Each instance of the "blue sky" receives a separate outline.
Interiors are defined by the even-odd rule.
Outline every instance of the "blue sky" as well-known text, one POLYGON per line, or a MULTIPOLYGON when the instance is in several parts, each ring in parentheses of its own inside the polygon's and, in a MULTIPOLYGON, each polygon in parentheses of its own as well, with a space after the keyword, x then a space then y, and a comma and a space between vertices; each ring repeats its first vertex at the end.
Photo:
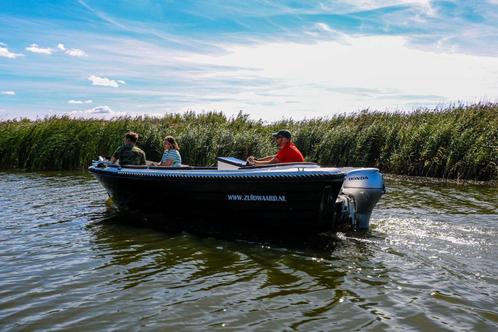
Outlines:
POLYGON ((253 118, 271 121, 286 118, 302 119, 367 109, 386 110, 412 110, 416 108, 481 101, 498 101, 498 0, 466 1, 432 1, 428 0, 252 1, 100 1, 96 0, 62 1, 0 0, 0 119, 67 114, 84 117, 106 117, 144 114, 157 115, 174 112, 218 110, 232 116, 241 110, 253 118))

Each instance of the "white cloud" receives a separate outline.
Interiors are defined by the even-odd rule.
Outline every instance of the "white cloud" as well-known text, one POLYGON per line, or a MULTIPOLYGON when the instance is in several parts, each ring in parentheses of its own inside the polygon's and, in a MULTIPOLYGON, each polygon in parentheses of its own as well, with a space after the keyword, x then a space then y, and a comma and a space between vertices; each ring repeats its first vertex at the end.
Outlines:
POLYGON ((121 80, 113 80, 108 78, 96 76, 97 75, 92 75, 87 78, 92 82, 92 85, 103 86, 107 86, 116 88, 119 87, 119 84, 125 84, 125 82, 121 80))
POLYGON ((70 56, 77 57, 83 57, 87 56, 87 53, 85 51, 76 48, 66 49, 65 45, 61 43, 60 42, 57 46, 57 49, 61 51, 70 56))
POLYGON ((15 117, 11 116, 11 112, 5 109, 0 108, 0 120, 4 120, 5 118, 5 120, 12 119, 15 117))
POLYGON ((80 49, 67 49, 64 53, 70 56, 77 57, 83 57, 87 56, 86 52, 80 49))
POLYGON ((106 105, 98 106, 93 108, 85 110, 79 111, 75 111, 64 113, 67 115, 74 118, 96 118, 109 119, 115 117, 124 116, 128 114, 124 112, 119 112, 113 111, 110 107, 106 105))
POLYGON ((3 47, 6 46, 6 45, 2 43, 0 47, 0 57, 10 58, 12 59, 23 56, 23 54, 19 54, 9 51, 7 47, 3 47))
POLYGON ((26 50, 33 53, 50 55, 53 53, 54 49, 50 48, 45 48, 39 47, 39 45, 34 43, 27 47, 26 46, 26 50))
POLYGON ((90 104, 94 102, 91 100, 69 100, 68 103, 71 104, 90 104))
POLYGON ((315 27, 319 30, 327 32, 332 32, 333 30, 325 23, 319 22, 315 24, 315 27))
POLYGON ((1 94, 8 95, 14 95, 16 94, 15 91, 1 91, 1 94))
POLYGON ((430 15, 434 14, 434 9, 432 6, 432 0, 342 0, 335 3, 334 2, 321 6, 323 7, 339 5, 345 5, 349 8, 353 8, 356 10, 373 10, 392 6, 403 5, 418 7, 430 15))
POLYGON ((85 112, 91 114, 110 114, 114 113, 110 107, 106 105, 102 106, 98 106, 91 109, 86 110, 85 112))
POLYGON ((215 109, 233 113, 241 109, 257 117, 273 120, 286 116, 297 118, 328 115, 367 108, 376 109, 400 109, 409 110, 421 106, 429 107, 457 102, 471 102, 498 99, 498 57, 487 57, 459 54, 438 53, 410 48, 405 38, 399 37, 348 37, 346 44, 335 41, 320 41, 313 44, 303 44, 288 42, 277 42, 255 45, 225 45, 226 52, 221 54, 197 55, 183 58, 187 62, 209 66, 223 66, 230 70, 220 71, 214 70, 196 74, 196 79, 232 82, 235 90, 225 92, 221 89, 205 92, 206 102, 197 100, 187 106, 196 110, 215 109), (248 90, 243 80, 245 76, 266 84, 248 90))

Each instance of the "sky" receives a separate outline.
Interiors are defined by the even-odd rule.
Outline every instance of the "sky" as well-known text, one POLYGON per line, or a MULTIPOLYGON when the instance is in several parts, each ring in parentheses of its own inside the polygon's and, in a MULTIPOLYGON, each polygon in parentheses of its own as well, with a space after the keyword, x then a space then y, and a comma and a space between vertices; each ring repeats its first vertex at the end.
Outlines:
POLYGON ((123 115, 160 115, 171 113, 220 111, 231 117, 242 111, 252 118, 274 121, 289 117, 298 120, 359 111, 365 109, 384 111, 407 111, 451 105, 498 101, 498 0, 464 1, 396 0, 340 0, 336 1, 204 0, 65 1, 61 0, 0 0, 0 119, 27 117, 32 119, 53 115, 107 118, 123 115))

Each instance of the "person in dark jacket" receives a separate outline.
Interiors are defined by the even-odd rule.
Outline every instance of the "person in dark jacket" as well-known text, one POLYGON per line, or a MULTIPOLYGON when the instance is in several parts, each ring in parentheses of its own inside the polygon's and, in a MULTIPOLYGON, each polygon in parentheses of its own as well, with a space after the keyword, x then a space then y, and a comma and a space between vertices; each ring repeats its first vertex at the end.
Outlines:
POLYGON ((120 165, 146 165, 146 157, 144 151, 139 148, 135 146, 139 136, 137 133, 129 131, 131 132, 126 133, 124 137, 123 143, 114 153, 111 158, 111 162, 114 163, 119 160, 120 165))

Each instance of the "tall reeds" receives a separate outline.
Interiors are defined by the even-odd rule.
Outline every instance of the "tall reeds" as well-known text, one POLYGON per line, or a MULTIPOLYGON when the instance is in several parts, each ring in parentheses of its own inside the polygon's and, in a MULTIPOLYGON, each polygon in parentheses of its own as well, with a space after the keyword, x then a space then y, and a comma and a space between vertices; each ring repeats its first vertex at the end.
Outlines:
POLYGON ((33 121, 23 119, 0 122, 0 167, 6 169, 57 170, 84 168, 99 155, 110 155, 122 141, 123 134, 130 129, 140 134, 138 145, 146 152, 148 160, 159 160, 162 153, 162 139, 167 135, 175 136, 179 142, 184 163, 192 165, 213 165, 217 156, 232 156, 244 159, 250 155, 262 156, 276 153, 276 149, 271 137, 272 132, 285 128, 293 131, 295 144, 300 148, 307 160, 317 162, 323 165, 344 166, 378 167, 385 172, 410 175, 481 180, 498 180, 498 104, 481 104, 469 106, 458 106, 445 109, 421 110, 410 113, 397 112, 393 113, 364 111, 354 114, 298 121, 286 120, 268 124, 250 119, 242 113, 235 117, 229 118, 218 112, 202 113, 168 114, 161 118, 147 117, 121 117, 110 120, 86 119, 73 119, 66 117, 54 117, 33 121))

